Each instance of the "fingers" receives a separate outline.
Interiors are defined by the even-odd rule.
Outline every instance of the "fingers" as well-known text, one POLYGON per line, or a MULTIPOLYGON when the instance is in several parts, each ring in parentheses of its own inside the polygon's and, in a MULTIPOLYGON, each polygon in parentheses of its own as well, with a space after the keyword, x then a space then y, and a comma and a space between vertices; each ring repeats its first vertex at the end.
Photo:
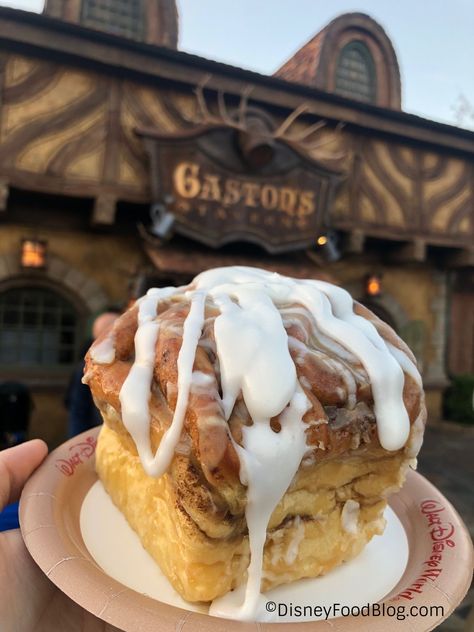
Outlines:
POLYGON ((26 482, 33 472, 41 463, 47 455, 48 450, 47 445, 41 440, 35 439, 0 452, 0 510, 10 503, 17 501, 26 482))

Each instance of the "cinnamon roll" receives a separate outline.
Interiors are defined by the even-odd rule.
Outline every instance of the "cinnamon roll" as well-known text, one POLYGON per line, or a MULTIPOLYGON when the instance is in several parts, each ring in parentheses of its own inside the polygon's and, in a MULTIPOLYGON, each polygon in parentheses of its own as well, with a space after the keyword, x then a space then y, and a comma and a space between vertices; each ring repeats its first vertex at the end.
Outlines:
POLYGON ((383 532, 387 496, 402 487, 407 467, 415 464, 426 420, 423 389, 413 354, 392 329, 340 288, 322 281, 292 279, 254 268, 234 267, 205 271, 185 287, 152 289, 118 320, 108 334, 94 343, 86 357, 85 377, 104 420, 97 447, 96 468, 104 487, 176 590, 188 601, 212 601, 245 583, 245 600, 231 616, 251 620, 263 591, 280 584, 323 574, 359 553, 372 537, 383 532))

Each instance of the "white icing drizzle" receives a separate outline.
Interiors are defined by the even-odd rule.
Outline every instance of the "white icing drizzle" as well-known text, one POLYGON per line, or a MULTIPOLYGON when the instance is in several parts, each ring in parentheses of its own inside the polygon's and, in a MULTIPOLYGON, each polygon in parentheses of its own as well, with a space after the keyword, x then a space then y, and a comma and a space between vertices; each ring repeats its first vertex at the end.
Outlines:
POLYGON ((175 410, 171 424, 162 437, 156 455, 152 454, 150 439, 150 419, 148 406, 155 359, 155 349, 159 326, 156 320, 157 303, 161 299, 166 298, 177 291, 173 288, 165 288, 159 291, 149 291, 139 305, 138 326, 135 338, 135 361, 122 387, 120 394, 123 423, 134 439, 144 470, 151 476, 161 476, 166 472, 173 458, 176 446, 180 440, 192 379, 194 359, 201 332, 204 316, 205 292, 196 292, 191 295, 191 307, 183 328, 183 340, 177 361, 178 375, 178 395, 175 410))
MULTIPOLYGON (((339 388, 338 394, 342 400, 347 394, 347 403, 349 408, 353 408, 356 403, 356 396, 357 384, 353 372, 344 363, 335 358, 328 357, 323 354, 318 354, 313 351, 309 351, 307 345, 292 336, 288 336, 288 347, 301 352, 301 360, 298 356, 295 361, 297 364, 304 361, 302 357, 307 354, 313 355, 320 358, 323 364, 339 375, 343 381, 347 391, 339 388)), ((303 383, 301 377, 299 382, 303 383)), ((311 390, 310 386, 306 387, 311 390)), ((359 377, 362 381, 362 376, 359 377)))
POLYGON ((358 521, 359 511, 360 507, 358 502, 350 499, 345 502, 341 514, 341 518, 342 528, 349 534, 356 535, 358 531, 358 521))
MULTIPOLYGON (((242 445, 234 444, 240 460, 240 479, 247 487, 246 516, 249 534, 250 561, 244 602, 239 606, 231 606, 227 595, 215 601, 211 608, 214 614, 251 621, 262 598, 260 591, 266 530, 272 513, 290 485, 307 450, 304 417, 310 405, 297 379, 296 368, 289 352, 289 345, 299 347, 295 339, 289 340, 284 326, 298 310, 305 309, 311 313, 314 337, 335 354, 361 363, 370 378, 380 443, 388 450, 397 450, 406 443, 410 428, 408 415, 403 403, 403 370, 412 375, 417 374, 416 368, 403 352, 388 345, 370 322, 354 313, 352 298, 345 290, 320 281, 296 280, 254 268, 231 267, 210 270, 197 276, 185 295, 192 303, 184 324, 182 345, 178 357, 178 395, 172 423, 163 436, 156 454, 152 454, 150 442, 150 420, 148 408, 159 324, 155 318, 159 301, 183 290, 170 288, 151 290, 139 303, 138 328, 135 337, 135 361, 120 393, 124 425, 132 435, 145 471, 150 475, 159 476, 169 467, 182 433, 190 388, 199 389, 206 387, 207 376, 193 370, 194 358, 205 321, 204 307, 207 297, 221 310, 214 323, 216 351, 221 371, 222 404, 226 420, 230 417, 238 397, 241 393, 254 424, 242 427, 242 445), (270 419, 278 414, 282 429, 277 433, 270 427, 270 419), (278 309, 287 310, 285 319, 278 309)), ((331 360, 330 364, 341 370, 350 402, 355 398, 355 378, 343 363, 331 360)))
POLYGON ((323 334, 316 326, 314 319, 309 316, 307 309, 294 307, 289 308, 281 307, 281 314, 285 327, 293 325, 301 327, 302 323, 300 319, 296 318, 299 314, 311 327, 311 336, 318 344, 322 348, 334 356, 342 359, 350 363, 356 363, 358 358, 348 351, 348 349, 323 334))
POLYGON ((385 341, 387 347, 392 355, 397 361, 405 373, 412 377, 419 386, 422 387, 422 379, 420 373, 415 365, 405 352, 391 344, 389 341, 385 341))
MULTIPOLYGON (((304 538, 305 530, 304 522, 298 514, 284 528, 280 528, 268 534, 268 541, 272 543, 271 552, 270 564, 275 567, 282 559, 286 565, 291 566, 295 561, 298 555, 299 550, 299 546, 304 538), (287 532, 286 527, 290 527, 292 532, 288 542, 284 543, 284 538, 287 532)), ((274 574, 268 570, 263 572, 263 577, 270 577, 274 574)))
POLYGON ((280 316, 269 296, 262 292, 244 287, 235 286, 225 289, 239 301, 235 304, 228 295, 210 290, 210 294, 220 308, 221 314, 215 319, 214 330, 217 352, 220 364, 224 411, 226 420, 230 417, 239 393, 241 392, 252 420, 268 419, 280 413, 290 400, 296 388, 296 370, 288 348, 288 338, 280 316))
POLYGON ((357 397, 356 398, 357 386, 355 378, 351 370, 344 363, 333 358, 328 358, 325 363, 332 368, 341 378, 346 388, 348 408, 355 408, 357 397))
POLYGON ((301 543, 304 538, 305 530, 305 526, 303 521, 299 515, 293 519, 294 534, 289 544, 286 552, 284 558, 286 564, 290 566, 294 563, 298 555, 299 547, 301 543))
POLYGON ((212 611, 213 615, 244 620, 253 620, 258 604, 262 601, 261 586, 264 548, 268 523, 273 512, 278 503, 287 490, 298 469, 307 448, 306 444, 305 425, 300 421, 311 405, 298 383, 289 405, 280 416, 281 429, 278 434, 272 430, 268 419, 254 420, 254 425, 243 427, 243 447, 235 445, 241 462, 240 476, 242 483, 247 485, 246 519, 249 533, 250 561, 244 601, 242 605, 236 608, 231 605, 227 594, 212 603, 212 611))
POLYGON ((212 376, 206 373, 199 371, 194 371, 192 375, 192 389, 198 391, 207 391, 209 387, 213 382, 214 380, 212 376))
POLYGON ((370 322, 354 313, 352 297, 343 289, 321 281, 304 281, 295 283, 295 299, 301 301, 314 315, 319 328, 327 335, 335 339, 357 356, 369 375, 374 401, 374 410, 377 421, 378 435, 382 446, 388 450, 399 450, 407 441, 410 427, 408 415, 404 405, 402 396, 404 381, 403 371, 393 356, 388 352, 384 341, 370 322))
POLYGON ((110 364, 114 362, 115 358, 115 337, 113 332, 107 335, 102 341, 96 343, 92 346, 90 354, 93 361, 98 364, 110 364))
POLYGON ((155 358, 155 348, 159 326, 156 320, 156 311, 160 296, 157 292, 149 293, 140 300, 138 308, 138 325, 134 339, 135 351, 135 360, 121 388, 119 398, 120 398, 123 423, 133 438, 144 469, 148 472, 149 464, 152 459, 150 440, 150 422, 149 403, 155 358))

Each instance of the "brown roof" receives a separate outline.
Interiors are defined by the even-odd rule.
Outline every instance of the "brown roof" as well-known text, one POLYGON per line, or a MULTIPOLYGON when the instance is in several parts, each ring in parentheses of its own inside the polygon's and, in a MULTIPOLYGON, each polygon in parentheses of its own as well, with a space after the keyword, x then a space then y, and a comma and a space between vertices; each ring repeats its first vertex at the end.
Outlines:
POLYGON ((276 76, 291 81, 308 85, 314 84, 317 72, 324 39, 327 33, 327 26, 312 38, 304 45, 288 60, 273 74, 276 76))
POLYGON ((376 105, 387 108, 401 110, 401 89, 399 67, 395 51, 389 37, 381 25, 368 15, 360 12, 343 13, 336 17, 303 46, 282 66, 276 71, 275 76, 296 83, 327 91, 333 91, 333 82, 329 76, 335 58, 339 53, 341 43, 347 43, 347 35, 351 40, 360 39, 365 43, 370 42, 372 47, 375 51, 374 59, 379 86, 377 93, 376 105))

